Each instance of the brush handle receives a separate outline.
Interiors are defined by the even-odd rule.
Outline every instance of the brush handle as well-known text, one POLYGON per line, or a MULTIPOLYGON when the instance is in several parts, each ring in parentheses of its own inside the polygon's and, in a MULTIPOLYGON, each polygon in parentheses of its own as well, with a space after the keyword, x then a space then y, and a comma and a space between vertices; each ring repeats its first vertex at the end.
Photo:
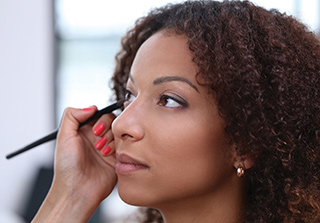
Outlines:
POLYGON ((6 158, 9 159, 13 157, 31 149, 46 142, 48 142, 54 139, 56 139, 57 133, 58 135, 58 130, 55 130, 55 131, 42 138, 41 138, 34 142, 18 150, 7 155, 6 158))
MULTIPOLYGON (((53 132, 22 148, 18 150, 7 155, 6 158, 9 159, 13 157, 31 149, 37 146, 52 140, 56 139, 59 129, 58 129, 53 132)), ((79 124, 79 128, 101 117, 102 115, 113 112, 113 111, 122 107, 124 102, 125 101, 121 100, 117 102, 106 107, 106 108, 96 111, 94 115, 84 122, 79 124)))

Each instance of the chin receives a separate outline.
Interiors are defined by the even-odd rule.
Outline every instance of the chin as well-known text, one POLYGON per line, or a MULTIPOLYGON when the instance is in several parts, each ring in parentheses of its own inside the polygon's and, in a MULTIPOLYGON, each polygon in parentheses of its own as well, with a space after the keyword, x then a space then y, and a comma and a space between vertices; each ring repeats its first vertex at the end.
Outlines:
POLYGON ((142 207, 149 207, 148 203, 150 203, 145 199, 143 195, 137 195, 139 194, 133 195, 134 194, 123 193, 119 192, 119 195, 122 201, 129 205, 137 206, 142 207))
POLYGON ((133 187, 129 185, 125 185, 125 186, 120 183, 118 185, 118 193, 121 199, 126 203, 130 205, 139 206, 145 206, 144 204, 147 202, 143 193, 142 193, 134 187, 133 187))
POLYGON ((142 207, 153 207, 157 206, 155 204, 157 200, 156 196, 149 194, 148 191, 135 188, 136 187, 129 186, 125 186, 125 187, 120 184, 118 186, 118 194, 122 201, 130 205, 142 207))

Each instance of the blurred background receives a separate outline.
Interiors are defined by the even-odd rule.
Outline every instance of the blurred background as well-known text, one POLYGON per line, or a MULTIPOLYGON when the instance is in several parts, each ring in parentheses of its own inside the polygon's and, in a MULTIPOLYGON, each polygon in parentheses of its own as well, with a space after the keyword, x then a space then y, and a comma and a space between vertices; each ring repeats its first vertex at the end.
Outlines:
MULTIPOLYGON (((57 127, 65 107, 69 106, 81 108, 96 104, 100 109, 110 103, 111 91, 109 85, 109 80, 114 68, 114 56, 120 48, 120 39, 128 29, 132 27, 136 19, 144 15, 152 8, 164 5, 169 2, 182 2, 166 0, 61 0, 0 0, 0 100, 1 104, 0 119, 0 222, 13 223, 19 223, 30 222, 43 199, 51 183, 54 151, 54 142, 50 142, 9 160, 5 158, 7 154, 49 133, 57 127)), ((256 0, 252 2, 267 8, 275 8, 294 16, 309 26, 312 31, 318 33, 320 28, 319 18, 320 6, 320 0, 256 0)), ((103 202, 90 222, 101 222, 120 223, 136 209, 125 204, 119 199, 115 190, 111 196, 103 202)))

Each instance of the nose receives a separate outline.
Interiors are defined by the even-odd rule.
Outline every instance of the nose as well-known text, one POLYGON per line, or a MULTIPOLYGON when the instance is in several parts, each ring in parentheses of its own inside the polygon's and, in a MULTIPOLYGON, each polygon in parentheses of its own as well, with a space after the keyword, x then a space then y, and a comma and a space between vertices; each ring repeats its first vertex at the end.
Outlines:
POLYGON ((124 140, 137 141, 141 140, 144 136, 143 119, 142 109, 137 102, 137 98, 135 101, 131 102, 117 118, 113 121, 112 126, 112 131, 114 135, 115 138, 118 138, 124 140))

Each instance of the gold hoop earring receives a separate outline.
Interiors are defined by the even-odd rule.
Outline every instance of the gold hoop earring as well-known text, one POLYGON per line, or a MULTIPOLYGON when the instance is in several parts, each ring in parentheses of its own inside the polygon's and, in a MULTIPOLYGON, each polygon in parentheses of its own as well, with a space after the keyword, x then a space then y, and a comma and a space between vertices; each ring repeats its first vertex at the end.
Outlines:
POLYGON ((245 172, 244 168, 240 166, 237 168, 237 176, 240 178, 244 176, 245 172))

